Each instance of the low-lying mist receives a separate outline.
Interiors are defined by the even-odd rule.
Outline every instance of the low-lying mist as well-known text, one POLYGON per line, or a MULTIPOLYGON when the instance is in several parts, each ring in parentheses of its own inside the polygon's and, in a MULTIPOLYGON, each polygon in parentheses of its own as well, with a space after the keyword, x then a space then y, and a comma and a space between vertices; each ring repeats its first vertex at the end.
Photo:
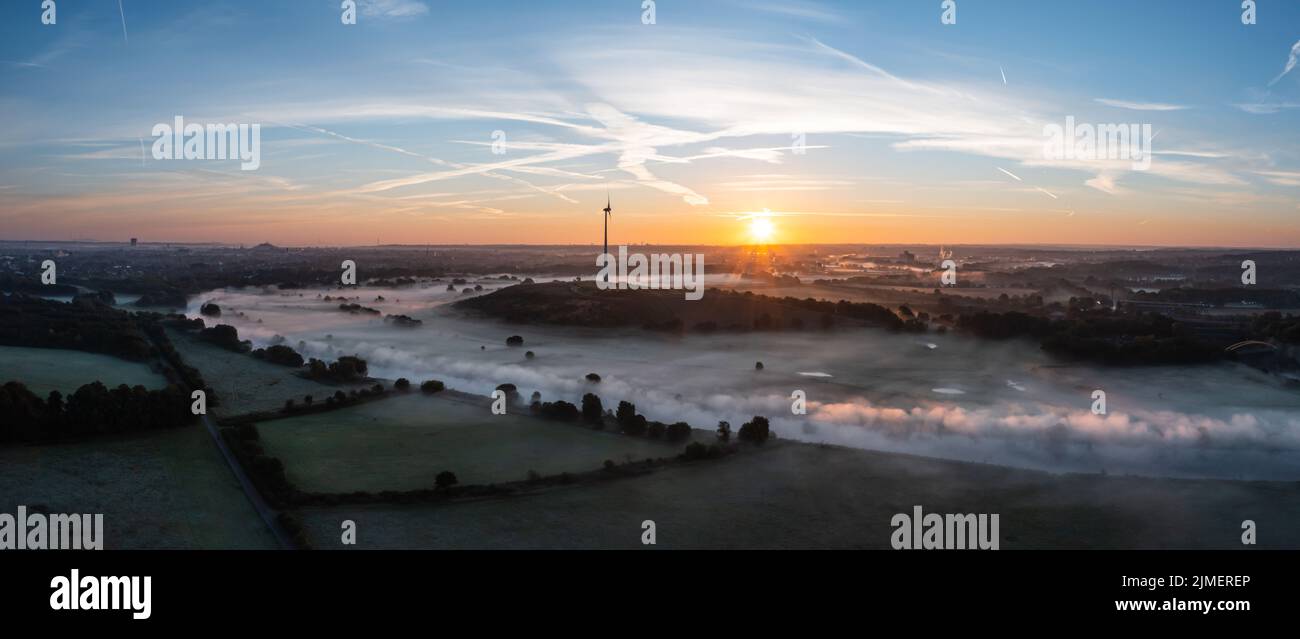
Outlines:
MULTIPOLYGON (((188 315, 197 317, 199 304, 213 300, 225 311, 217 322, 235 325, 241 337, 261 346, 282 340, 308 357, 330 359, 355 353, 369 362, 371 375, 383 378, 438 379, 459 390, 487 395, 501 383, 514 383, 525 397, 537 390, 545 400, 579 401, 585 392, 595 392, 609 409, 628 399, 650 419, 710 429, 724 419, 735 429, 754 415, 766 415, 781 438, 1057 471, 1174 476, 1293 480, 1300 478, 1300 393, 1282 388, 1270 376, 1240 365, 1138 368, 1101 368, 1054 361, 1029 342, 990 342, 957 335, 906 335, 867 329, 797 332, 666 336, 651 333, 518 325, 464 316, 447 305, 465 295, 433 288, 351 288, 344 290, 219 290, 192 300, 188 315), (348 314, 317 295, 345 296, 360 305, 423 320, 422 327, 394 327, 375 315, 348 314), (792 415, 791 396, 798 389, 807 395, 807 415, 792 415), (1107 415, 1093 415, 1093 391, 1106 391, 1107 415), (506 347, 506 336, 523 335, 523 347, 506 347), (583 378, 594 371, 603 381, 593 384, 583 378)), ((482 279, 486 291, 506 284, 482 279)))

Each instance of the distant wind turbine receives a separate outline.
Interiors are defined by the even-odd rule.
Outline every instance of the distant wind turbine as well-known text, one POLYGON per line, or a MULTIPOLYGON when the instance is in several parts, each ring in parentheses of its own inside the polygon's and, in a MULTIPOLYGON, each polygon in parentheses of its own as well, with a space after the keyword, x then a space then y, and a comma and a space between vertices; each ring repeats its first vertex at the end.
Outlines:
MULTIPOLYGON (((608 192, 607 195, 607 206, 603 209, 604 217, 604 249, 603 254, 608 256, 608 223, 612 212, 612 208, 608 192)), ((605 281, 609 282, 609 275, 606 271, 605 277, 605 281)))

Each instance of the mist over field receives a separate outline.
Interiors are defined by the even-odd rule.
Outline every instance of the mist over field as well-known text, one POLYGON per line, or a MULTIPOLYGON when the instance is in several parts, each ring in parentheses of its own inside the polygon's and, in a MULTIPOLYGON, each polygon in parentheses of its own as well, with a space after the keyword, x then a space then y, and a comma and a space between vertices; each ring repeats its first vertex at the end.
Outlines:
POLYGON ((595 392, 611 410, 621 400, 631 401, 650 419, 711 429, 722 419, 737 427, 754 415, 768 416, 778 437, 872 449, 1055 471, 1188 477, 1290 480, 1300 479, 1300 398, 1262 373, 1234 364, 1103 369, 1053 360, 1028 341, 992 342, 956 335, 907 336, 870 329, 839 329, 834 331, 725 333, 678 337, 633 330, 596 330, 509 324, 465 315, 448 305, 464 296, 435 283, 431 288, 225 289, 194 297, 186 312, 196 318, 201 303, 219 303, 224 315, 206 322, 230 324, 257 347, 282 341, 308 357, 331 359, 355 353, 369 362, 372 377, 440 380, 459 390, 487 395, 501 383, 514 383, 525 397, 538 390, 544 399, 577 402, 585 392, 595 392), (339 296, 387 315, 404 314, 423 321, 422 327, 406 328, 387 325, 380 316, 348 313, 317 296, 339 296), (798 389, 807 394, 807 416, 791 415, 791 394, 798 389), (1099 388, 1107 393, 1107 415, 1093 415, 1091 393, 1099 388), (506 336, 523 335, 524 347, 505 347, 506 336), (603 378, 597 385, 583 379, 593 371, 603 378))

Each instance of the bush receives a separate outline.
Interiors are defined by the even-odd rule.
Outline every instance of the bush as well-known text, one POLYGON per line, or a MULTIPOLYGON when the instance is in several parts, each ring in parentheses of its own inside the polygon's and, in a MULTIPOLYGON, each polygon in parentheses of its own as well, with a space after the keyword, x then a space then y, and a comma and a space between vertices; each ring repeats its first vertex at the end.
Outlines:
POLYGON ((760 416, 755 416, 752 421, 744 423, 738 432, 738 438, 743 441, 747 441, 759 444, 765 443, 770 438, 770 426, 767 418, 760 416))
POLYGON ((636 414, 636 408, 634 404, 626 401, 620 401, 616 411, 616 419, 621 426, 625 426, 632 421, 636 414))
POLYGON ((458 480, 455 474, 449 471, 442 471, 435 477, 435 487, 439 489, 445 489, 458 484, 458 480))
POLYGON ((681 441, 690 437, 691 433, 691 429, 690 425, 684 422, 676 422, 667 427, 665 435, 668 441, 681 441))
POLYGON ((661 422, 656 421, 649 423, 646 434, 649 437, 653 439, 662 439, 666 431, 666 425, 661 422))
POLYGON ((515 347, 522 346, 524 342, 523 337, 518 335, 514 335, 506 338, 506 345, 508 346, 515 347))
POLYGON ((445 385, 442 381, 436 380, 429 380, 422 383, 420 388, 423 393, 430 394, 438 393, 445 390, 445 385))
POLYGON ((255 357, 269 362, 274 364, 296 368, 300 367, 304 365, 304 360, 302 356, 290 347, 282 345, 273 345, 262 349, 255 349, 251 354, 255 357))
POLYGON ((251 346, 249 342, 241 342, 238 337, 237 329, 229 325, 222 324, 200 330, 199 338, 225 349, 241 353, 249 352, 251 346))
POLYGON ((724 442, 729 441, 731 436, 731 425, 726 421, 719 421, 716 431, 718 439, 724 442))
POLYGON ((693 442, 686 447, 680 458, 689 461, 720 458, 724 451, 716 444, 707 446, 699 442, 693 442))
POLYGON ((623 433, 634 436, 639 436, 645 434, 648 429, 648 421, 644 416, 639 414, 634 416, 628 424, 623 427, 623 433))
POLYGON ((369 371, 366 361, 354 356, 341 356, 336 362, 328 364, 315 358, 309 360, 306 376, 312 379, 344 382, 353 381, 365 377, 369 371))
POLYGON ((404 378, 398 378, 394 384, 394 388, 400 391, 408 391, 410 388, 410 383, 408 379, 404 378))
POLYGON ((585 376, 586 380, 593 383, 601 383, 601 378, 598 374, 594 373, 590 373, 585 376))
POLYGON ((580 415, 578 408, 571 403, 561 401, 541 403, 537 410, 542 417, 549 419, 565 421, 575 421, 579 419, 580 415))

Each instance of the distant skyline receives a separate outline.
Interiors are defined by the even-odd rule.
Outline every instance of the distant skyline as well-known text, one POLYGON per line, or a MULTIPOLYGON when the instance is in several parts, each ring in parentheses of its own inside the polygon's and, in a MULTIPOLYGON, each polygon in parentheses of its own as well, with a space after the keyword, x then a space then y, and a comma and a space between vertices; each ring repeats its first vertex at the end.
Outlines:
POLYGON ((798 0, 657 1, 654 25, 643 24, 642 1, 446 3, 429 0, 360 0, 356 25, 341 24, 340 0, 160 2, 57 2, 57 24, 42 25, 40 0, 6 3, 0 47, 0 240, 73 240, 309 245, 438 244, 599 244, 606 194, 613 198, 609 244, 737 244, 769 235, 772 244, 1017 244, 1300 248, 1300 3, 1259 2, 1256 25, 1242 25, 1240 3, 1199 1, 994 3, 957 0, 957 24, 942 25, 940 1, 886 0, 871 3, 798 0), (196 123, 261 124, 261 165, 247 172, 234 160, 155 160, 152 129, 179 116, 196 123), (1045 156, 1046 127, 1068 122, 1150 125, 1153 153, 1145 170, 1129 161, 1045 156))

